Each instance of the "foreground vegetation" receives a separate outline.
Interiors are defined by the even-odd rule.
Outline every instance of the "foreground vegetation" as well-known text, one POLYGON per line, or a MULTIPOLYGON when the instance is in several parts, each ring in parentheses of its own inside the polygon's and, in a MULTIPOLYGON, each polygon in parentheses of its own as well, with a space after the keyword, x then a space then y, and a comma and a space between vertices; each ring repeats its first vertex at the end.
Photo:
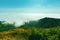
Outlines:
POLYGON ((54 19, 48 19, 46 20, 46 18, 44 19, 44 23, 43 20, 40 20, 40 21, 32 21, 28 23, 26 23, 18 27, 15 26, 15 23, 11 24, 10 23, 6 23, 4 21, 0 21, 0 40, 60 40, 60 22, 58 22, 57 20, 54 19), (47 20, 49 20, 48 22, 47 20), (55 21, 57 22, 55 23, 55 21), (41 24, 39 25, 39 24, 41 24), (55 20, 55 21, 54 21, 55 20), (54 22, 53 21, 54 21, 54 22), (40 22, 40 23, 39 22, 40 22), (43 25, 42 25, 43 24, 43 25))
POLYGON ((32 27, 34 28, 27 29, 21 28, 17 28, 15 29, 2 32, 0 32, 0 40, 60 40, 60 27, 50 28, 40 28, 32 27))

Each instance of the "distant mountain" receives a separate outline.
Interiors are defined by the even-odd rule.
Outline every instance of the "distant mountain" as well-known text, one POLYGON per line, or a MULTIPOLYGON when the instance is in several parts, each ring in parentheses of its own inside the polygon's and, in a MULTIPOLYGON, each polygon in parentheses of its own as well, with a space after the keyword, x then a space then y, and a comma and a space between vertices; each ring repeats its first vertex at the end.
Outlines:
POLYGON ((60 19, 54 18, 45 17, 45 18, 40 19, 36 21, 31 21, 27 23, 26 23, 22 26, 26 27, 24 26, 29 27, 30 26, 31 27, 35 26, 36 27, 45 27, 43 28, 47 27, 47 28, 51 27, 55 27, 60 26, 60 19))
POLYGON ((53 27, 60 26, 60 19, 54 18, 50 18, 46 17, 44 18, 39 20, 38 22, 38 26, 43 27, 53 27))

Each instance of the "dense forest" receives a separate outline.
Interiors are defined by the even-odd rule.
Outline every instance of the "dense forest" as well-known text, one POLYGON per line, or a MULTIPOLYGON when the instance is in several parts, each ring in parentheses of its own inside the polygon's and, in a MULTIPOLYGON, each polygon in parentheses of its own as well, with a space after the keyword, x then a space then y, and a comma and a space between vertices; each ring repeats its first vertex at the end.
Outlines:
POLYGON ((35 26, 36 27, 43 28, 47 28, 60 26, 60 19, 54 18, 50 18, 46 17, 41 19, 40 19, 36 21, 33 21, 27 22, 23 25, 21 26, 24 27, 30 27, 28 26, 32 27, 35 26))
POLYGON ((22 25, 18 27, 14 25, 16 24, 14 23, 10 24, 12 23, 7 23, 4 21, 0 21, 0 40, 60 40, 60 19, 56 18, 52 18, 47 17, 40 19, 39 20, 26 22, 22 25))

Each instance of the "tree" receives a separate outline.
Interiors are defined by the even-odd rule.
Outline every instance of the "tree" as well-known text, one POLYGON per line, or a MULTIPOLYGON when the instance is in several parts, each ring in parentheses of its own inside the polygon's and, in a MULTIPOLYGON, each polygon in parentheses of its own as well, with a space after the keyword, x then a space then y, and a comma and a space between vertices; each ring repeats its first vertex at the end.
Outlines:
POLYGON ((16 28, 15 27, 15 23, 12 24, 8 23, 3 22, 5 21, 0 21, 0 32, 4 31, 8 31, 8 30, 16 28))

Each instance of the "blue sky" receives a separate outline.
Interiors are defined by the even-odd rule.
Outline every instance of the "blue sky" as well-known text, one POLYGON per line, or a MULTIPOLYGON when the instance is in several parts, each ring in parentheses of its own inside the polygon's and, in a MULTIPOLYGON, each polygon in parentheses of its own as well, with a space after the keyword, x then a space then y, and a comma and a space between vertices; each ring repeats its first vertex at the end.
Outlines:
POLYGON ((9 22, 16 22, 17 24, 21 24, 25 22, 26 21, 35 20, 45 17, 51 17, 56 18, 60 18, 60 0, 0 0, 0 20, 3 20, 9 22))
POLYGON ((60 7, 60 0, 0 0, 0 8, 19 8, 32 7, 38 7, 36 6, 43 7, 60 7))

